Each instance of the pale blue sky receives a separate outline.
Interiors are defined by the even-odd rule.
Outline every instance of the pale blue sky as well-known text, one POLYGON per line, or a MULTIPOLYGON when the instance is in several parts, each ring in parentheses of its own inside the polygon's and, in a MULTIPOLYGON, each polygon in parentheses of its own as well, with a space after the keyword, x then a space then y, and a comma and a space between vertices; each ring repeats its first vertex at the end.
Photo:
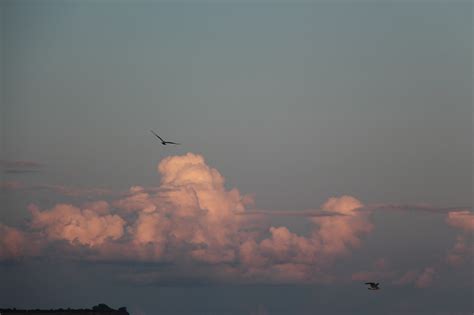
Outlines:
POLYGON ((5 159, 35 160, 45 164, 53 182, 127 188, 131 184, 156 182, 153 167, 165 155, 190 151, 200 153, 229 179, 229 184, 257 194, 262 204, 275 207, 298 200, 303 208, 334 193, 354 193, 364 200, 448 203, 469 203, 471 196, 470 183, 472 119, 471 12, 468 5, 457 4, 247 5, 182 5, 86 3, 50 5, 46 1, 33 5, 7 5, 4 14, 4 151, 5 159), (164 150, 158 146, 149 131, 152 127, 164 136, 184 143, 183 147, 164 150))
MULTIPOLYGON (((0 159, 35 161, 43 165, 39 172, 23 174, 2 174, 2 180, 16 180, 32 184, 51 184, 124 190, 133 185, 157 185, 160 179, 156 171, 156 164, 166 156, 190 152, 199 153, 226 178, 227 187, 237 187, 242 193, 255 193, 257 207, 278 210, 315 208, 331 196, 346 194, 355 196, 364 202, 428 203, 438 206, 472 205, 472 2, 375 2, 292 4, 166 4, 154 2, 3 1, 1 5, 2 145, 0 159), (181 147, 161 147, 148 130, 152 128, 165 138, 182 143, 181 147)), ((303 312, 314 308, 314 292, 306 288, 283 289, 271 288, 260 298, 268 309, 295 315, 278 303, 268 306, 277 297, 287 293, 291 304, 303 312)), ((27 214, 25 207, 30 201, 16 192, 2 193, 3 221, 17 223, 27 214)), ((421 218, 407 234, 420 239, 416 226, 426 228, 426 235, 440 238, 430 244, 453 243, 454 234, 446 229, 443 217, 433 217, 431 228, 421 218)), ((145 312, 152 307, 151 292, 139 287, 142 298, 132 306, 145 312)), ((393 232, 405 224, 397 215, 375 218, 393 232)), ((230 311, 243 314, 260 303, 257 298, 247 297, 248 307, 240 309, 234 301, 228 303, 230 311)), ((226 288, 223 292, 211 287, 208 291, 221 296, 221 302, 248 289, 226 288)), ((362 307, 358 298, 348 298, 348 303, 340 306, 342 312, 362 307)), ((164 293, 173 302, 191 287, 164 293)), ((324 311, 337 304, 335 295, 327 294, 328 304, 318 304, 324 311)), ((80 266, 81 273, 102 272, 102 266, 80 266)), ((376 242, 377 237, 367 244, 368 252, 387 245, 376 242)), ((204 297, 196 297, 192 302, 206 311, 204 297)), ((129 296, 135 291, 121 286, 118 295, 129 296)), ((456 304, 469 308, 465 293, 456 304)), ((380 238, 390 242, 390 233, 379 232, 380 238)), ((16 288, 20 289, 34 284, 19 281, 16 288)), ((24 305, 33 307, 42 298, 34 299, 24 305)), ((45 197, 36 197, 35 201, 54 202, 45 197)), ((430 296, 417 296, 424 301, 432 301, 430 296)), ((416 298, 406 297, 411 304, 416 305, 416 298)), ((219 302, 213 312, 227 304, 219 302)), ((14 270, 18 275, 28 265, 14 270)), ((89 296, 84 303, 96 303, 89 296)), ((426 253, 438 251, 435 245, 426 253)), ((385 307, 394 301, 384 300, 385 307)), ((416 252, 415 244, 408 252, 416 252)))

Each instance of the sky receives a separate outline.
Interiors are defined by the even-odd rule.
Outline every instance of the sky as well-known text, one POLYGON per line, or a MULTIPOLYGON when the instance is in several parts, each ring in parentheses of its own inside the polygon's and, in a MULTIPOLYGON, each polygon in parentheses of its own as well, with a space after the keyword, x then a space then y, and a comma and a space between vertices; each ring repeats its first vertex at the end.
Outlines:
POLYGON ((472 90, 473 4, 469 1, 309 1, 294 3, 283 1, 177 1, 4 1, 0 2, 1 117, 0 128, 0 307, 35 308, 87 308, 102 302, 116 308, 126 306, 132 315, 181 314, 472 314, 474 215, 472 211, 472 90), (151 128, 167 140, 179 142, 180 146, 162 146, 150 132, 151 128), (381 291, 367 291, 365 281, 381 282, 381 291))

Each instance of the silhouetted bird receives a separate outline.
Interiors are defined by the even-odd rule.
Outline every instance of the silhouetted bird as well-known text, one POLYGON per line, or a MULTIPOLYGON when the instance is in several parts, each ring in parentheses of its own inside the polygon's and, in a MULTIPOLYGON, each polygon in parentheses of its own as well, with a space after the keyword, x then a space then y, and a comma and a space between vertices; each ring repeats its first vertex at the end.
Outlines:
POLYGON ((160 136, 158 136, 153 130, 150 130, 161 142, 162 145, 170 144, 179 145, 181 144, 179 143, 168 141, 163 140, 160 136))
POLYGON ((365 284, 371 286, 367 288, 369 289, 367 290, 377 290, 381 289, 379 287, 379 283, 370 282, 366 282, 365 284))

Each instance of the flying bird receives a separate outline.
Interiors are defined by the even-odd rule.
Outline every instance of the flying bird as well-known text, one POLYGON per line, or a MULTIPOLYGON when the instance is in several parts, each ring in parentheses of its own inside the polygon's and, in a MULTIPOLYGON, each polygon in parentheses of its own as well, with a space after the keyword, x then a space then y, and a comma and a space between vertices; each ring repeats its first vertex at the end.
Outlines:
POLYGON ((172 144, 176 145, 180 145, 180 143, 178 143, 170 141, 166 141, 163 139, 152 130, 150 130, 161 142, 162 145, 172 144))
POLYGON ((379 283, 370 282, 366 282, 365 284, 371 286, 367 288, 369 289, 367 290, 377 290, 381 289, 379 287, 379 283))

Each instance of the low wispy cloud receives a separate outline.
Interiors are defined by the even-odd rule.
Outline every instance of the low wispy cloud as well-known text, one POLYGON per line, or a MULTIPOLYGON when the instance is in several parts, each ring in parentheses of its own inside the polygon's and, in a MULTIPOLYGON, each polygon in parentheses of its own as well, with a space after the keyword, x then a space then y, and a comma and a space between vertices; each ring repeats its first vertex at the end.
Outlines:
POLYGON ((370 204, 359 210, 362 211, 381 211, 385 210, 394 211, 417 212, 421 211, 429 213, 439 213, 444 214, 448 213, 452 211, 456 211, 465 210, 470 208, 470 206, 457 206, 443 207, 439 207, 432 205, 423 203, 417 204, 407 204, 385 203, 377 203, 373 204, 370 204))
POLYGON ((21 190, 26 188, 25 184, 21 182, 17 181, 3 181, 5 182, 0 182, 0 190, 21 190))
POLYGON ((30 189, 35 190, 43 190, 53 192, 61 195, 73 197, 87 196, 88 197, 97 197, 116 194, 112 190, 104 188, 87 188, 75 187, 59 185, 42 184, 38 185, 29 186, 30 189))
MULTIPOLYGON (((374 212, 387 210, 392 211, 417 212, 421 211, 434 214, 438 213, 443 214, 447 214, 453 212, 459 213, 459 217, 463 213, 468 213, 469 206, 438 207, 428 204, 407 204, 385 203, 376 203, 372 204, 367 204, 357 208, 357 211, 362 212, 374 212)), ((319 216, 332 216, 345 215, 342 213, 335 213, 326 211, 323 207, 318 209, 310 209, 301 211, 297 210, 291 210, 279 211, 258 209, 248 210, 247 211, 235 214, 242 215, 256 215, 279 216, 300 216, 304 217, 319 216)), ((474 223, 465 223, 468 224, 474 224, 474 223)))
POLYGON ((0 160, 0 166, 3 172, 8 173, 17 174, 24 173, 37 172, 41 169, 42 165, 43 164, 37 163, 39 162, 20 160, 0 160))
POLYGON ((63 185, 41 184, 28 184, 21 181, 5 181, 0 183, 0 189, 4 190, 29 192, 32 193, 40 191, 57 194, 68 197, 83 197, 94 198, 108 196, 119 196, 124 194, 122 193, 116 193, 110 189, 104 188, 87 188, 67 186, 63 185))
POLYGON ((286 211, 278 210, 276 211, 255 209, 257 210, 246 210, 242 212, 236 212, 235 215, 252 216, 279 216, 314 217, 321 217, 342 216, 346 216, 346 214, 321 210, 316 210, 290 211, 292 210, 286 211))

